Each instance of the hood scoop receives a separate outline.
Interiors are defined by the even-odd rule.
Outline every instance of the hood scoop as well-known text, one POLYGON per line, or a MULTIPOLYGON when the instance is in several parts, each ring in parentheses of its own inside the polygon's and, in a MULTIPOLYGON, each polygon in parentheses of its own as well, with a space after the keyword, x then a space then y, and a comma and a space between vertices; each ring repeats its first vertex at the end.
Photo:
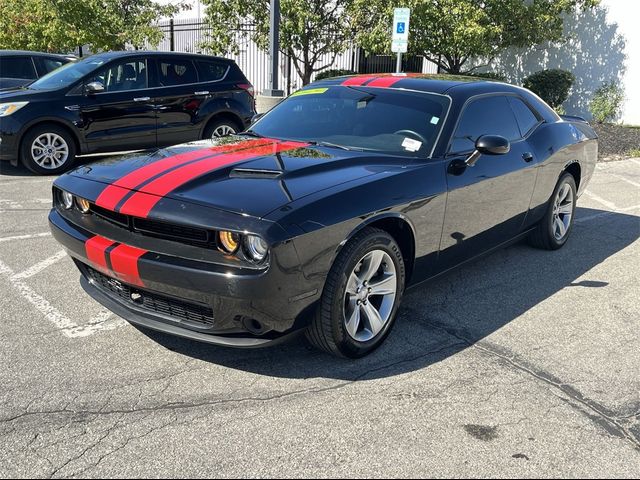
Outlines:
POLYGON ((261 169, 247 168, 234 168, 229 175, 230 178, 257 178, 274 179, 279 177, 284 173, 280 170, 261 169))

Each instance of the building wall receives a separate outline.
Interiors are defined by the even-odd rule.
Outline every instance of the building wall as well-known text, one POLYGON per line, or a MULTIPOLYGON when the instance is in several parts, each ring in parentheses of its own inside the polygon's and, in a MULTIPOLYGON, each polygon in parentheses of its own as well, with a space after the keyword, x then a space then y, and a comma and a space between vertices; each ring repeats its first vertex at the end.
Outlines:
POLYGON ((637 87, 640 83, 640 28, 637 23, 640 18, 640 0, 602 0, 601 4, 594 9, 577 13, 565 19, 565 33, 568 41, 558 44, 544 44, 528 49, 512 49, 498 56, 489 68, 504 73, 510 82, 520 84, 530 74, 543 69, 558 68, 573 72, 576 77, 570 96, 563 106, 568 113, 590 118, 589 103, 595 90, 605 82, 617 82, 625 88, 626 98, 623 114, 619 120, 629 124, 640 124, 640 92, 637 87))

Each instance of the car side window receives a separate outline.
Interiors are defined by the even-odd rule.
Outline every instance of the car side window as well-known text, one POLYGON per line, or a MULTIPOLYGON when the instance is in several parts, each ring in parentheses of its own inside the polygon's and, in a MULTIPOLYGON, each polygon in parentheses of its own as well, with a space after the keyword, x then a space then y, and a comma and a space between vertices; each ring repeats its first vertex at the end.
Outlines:
POLYGON ((48 73, 60 67, 63 63, 62 61, 44 57, 41 59, 42 63, 42 67, 44 67, 45 72, 48 73))
POLYGON ((483 135, 500 135, 511 141, 517 140, 521 137, 517 122, 506 96, 496 95, 473 100, 465 107, 453 137, 449 151, 451 153, 461 153, 474 151, 476 140, 483 135))
POLYGON ((537 116, 532 112, 531 108, 524 103, 520 98, 511 96, 508 99, 516 117, 517 122, 522 136, 526 136, 531 130, 535 126, 540 122, 537 116))
POLYGON ((194 64, 191 60, 171 59, 161 59, 157 61, 158 69, 158 84, 161 86, 172 86, 184 84, 198 83, 198 78, 194 64))
POLYGON ((196 61, 196 65, 198 70, 199 82, 209 82, 221 80, 225 75, 229 67, 227 63, 212 61, 196 61))
POLYGON ((133 60, 126 60, 110 65, 95 76, 88 80, 87 83, 94 82, 99 82, 103 84, 105 88, 105 92, 112 92, 134 90, 144 89, 148 87, 146 61, 142 59, 135 59, 133 60))
POLYGON ((0 77, 10 78, 31 79, 38 79, 31 57, 0 57, 0 77))

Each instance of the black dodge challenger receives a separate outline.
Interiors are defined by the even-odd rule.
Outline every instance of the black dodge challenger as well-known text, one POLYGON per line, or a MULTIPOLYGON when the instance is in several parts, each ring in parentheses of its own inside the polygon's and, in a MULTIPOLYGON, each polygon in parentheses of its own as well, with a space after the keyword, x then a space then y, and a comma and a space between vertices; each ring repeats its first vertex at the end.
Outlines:
POLYGON ((257 121, 243 134, 222 139, 201 141, 86 165, 60 177, 54 184, 54 205, 49 218, 54 237, 66 248, 82 273, 81 283, 95 299, 133 324, 219 345, 253 347, 271 344, 303 330, 314 345, 337 356, 360 357, 379 347, 391 330, 404 291, 453 267, 525 236, 533 246, 551 250, 562 247, 571 233, 576 201, 593 174, 598 151, 596 136, 588 124, 577 117, 561 117, 530 91, 502 83, 453 77, 402 74, 341 77, 317 82, 295 93, 257 121))

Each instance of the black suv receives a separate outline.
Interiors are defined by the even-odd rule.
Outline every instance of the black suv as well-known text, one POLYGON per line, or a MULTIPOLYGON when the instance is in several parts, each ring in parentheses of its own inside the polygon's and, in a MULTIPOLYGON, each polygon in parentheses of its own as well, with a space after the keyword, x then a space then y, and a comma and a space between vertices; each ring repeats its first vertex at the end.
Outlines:
POLYGON ((0 50, 0 89, 18 87, 30 83, 65 64, 76 59, 74 55, 61 55, 28 51, 6 50, 0 50))
POLYGON ((129 51, 102 53, 66 65, 22 88, 0 92, 0 160, 9 160, 16 166, 19 158, 31 171, 42 174, 57 174, 70 168, 77 154, 143 149, 167 146, 200 139, 232 134, 244 129, 255 114, 254 90, 234 61, 216 57, 182 53, 129 51))

